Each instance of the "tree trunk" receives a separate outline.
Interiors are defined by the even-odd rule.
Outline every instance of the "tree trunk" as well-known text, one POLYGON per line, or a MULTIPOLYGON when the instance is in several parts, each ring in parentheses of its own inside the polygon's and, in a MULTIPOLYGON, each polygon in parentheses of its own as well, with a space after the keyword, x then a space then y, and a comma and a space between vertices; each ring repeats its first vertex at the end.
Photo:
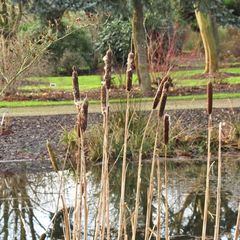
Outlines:
MULTIPOLYGON (((216 38, 214 35, 214 31, 212 22, 211 17, 209 14, 201 12, 202 11, 196 10, 195 9, 195 13, 201 36, 203 43, 205 54, 205 69, 204 73, 214 74, 214 73, 218 72, 218 59, 216 38)), ((215 31, 217 30, 216 28, 215 31)))
POLYGON ((143 13, 143 6, 141 0, 132 0, 133 8, 132 28, 133 34, 133 41, 135 53, 135 63, 137 71, 137 74, 141 88, 141 90, 145 93, 149 93, 151 90, 151 81, 150 76, 148 70, 149 70, 147 58, 147 47, 146 36, 144 27, 143 22, 144 18, 143 13))

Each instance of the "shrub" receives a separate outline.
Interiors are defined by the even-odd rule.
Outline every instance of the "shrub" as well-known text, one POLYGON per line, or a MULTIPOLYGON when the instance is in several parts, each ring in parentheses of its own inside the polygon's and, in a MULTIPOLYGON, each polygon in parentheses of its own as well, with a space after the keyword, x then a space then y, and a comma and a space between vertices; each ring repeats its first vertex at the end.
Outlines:
POLYGON ((126 21, 121 19, 122 18, 111 18, 107 23, 103 25, 103 27, 100 31, 98 38, 95 45, 97 50, 103 55, 104 55, 109 46, 110 45, 115 57, 116 61, 120 64, 125 63, 127 58, 130 47, 131 39, 131 25, 130 21, 126 21))

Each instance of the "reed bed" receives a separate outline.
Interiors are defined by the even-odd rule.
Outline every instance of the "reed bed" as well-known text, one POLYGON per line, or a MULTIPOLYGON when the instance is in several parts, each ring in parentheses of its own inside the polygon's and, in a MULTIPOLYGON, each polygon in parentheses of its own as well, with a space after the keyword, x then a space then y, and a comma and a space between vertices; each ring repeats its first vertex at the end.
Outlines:
MULTIPOLYGON (((94 235, 93 239, 110 240, 111 239, 126 240, 131 238, 132 240, 139 239, 139 231, 143 232, 145 240, 154 239, 160 240, 162 236, 161 213, 161 205, 165 204, 164 234, 165 239, 169 240, 171 236, 171 225, 169 225, 170 214, 169 203, 168 169, 167 160, 170 139, 170 116, 165 112, 171 79, 168 71, 159 84, 157 91, 153 100, 152 109, 147 118, 145 126, 142 130, 142 136, 138 154, 136 185, 135 191, 133 208, 128 208, 126 201, 126 176, 128 172, 128 158, 127 151, 129 142, 129 138, 132 133, 129 130, 131 119, 130 113, 131 107, 130 100, 132 89, 132 79, 134 67, 134 55, 131 51, 128 56, 126 74, 126 99, 127 101, 124 118, 124 139, 122 149, 122 159, 118 157, 116 161, 121 161, 121 182, 119 190, 120 194, 120 198, 118 203, 119 207, 118 224, 111 226, 110 221, 110 191, 109 174, 110 138, 109 134, 110 130, 110 109, 109 102, 111 83, 111 78, 113 53, 109 47, 104 58, 104 74, 103 78, 104 82, 101 88, 101 108, 103 117, 102 134, 102 159, 101 168, 100 191, 95 219, 94 235), (139 217, 141 206, 140 196, 142 188, 143 148, 152 120, 156 122, 154 129, 154 142, 152 148, 151 168, 149 176, 149 181, 147 193, 147 202, 146 217, 144 220, 144 229, 140 229, 139 217), (162 171, 159 158, 160 152, 164 157, 164 191, 165 203, 162 199, 162 171), (157 211, 154 227, 151 224, 152 210, 152 206, 154 194, 154 186, 156 186, 155 200, 157 211), (116 229, 114 233, 112 229, 116 229)), ((77 143, 76 166, 75 172, 76 178, 75 200, 73 222, 73 230, 70 226, 70 218, 66 202, 63 193, 61 197, 63 208, 63 212, 65 239, 88 239, 88 227, 89 223, 88 214, 88 185, 86 161, 85 136, 88 120, 88 102, 87 98, 81 100, 78 79, 77 70, 74 66, 72 76, 74 101, 77 111, 77 116, 76 129, 78 141, 77 143)), ((206 231, 208 216, 210 181, 211 141, 213 125, 212 122, 212 115, 213 87, 211 81, 207 86, 208 104, 207 108, 208 118, 208 129, 207 148, 208 150, 205 193, 204 212, 202 227, 202 239, 206 239, 206 231)), ((217 204, 216 210, 214 240, 219 239, 221 199, 221 147, 222 141, 221 137, 222 127, 222 123, 219 124, 218 169, 217 204)), ((50 144, 48 142, 47 147, 53 168, 57 172, 59 172, 58 164, 50 144)), ((237 239, 239 232, 239 215, 236 225, 235 239, 237 239)))

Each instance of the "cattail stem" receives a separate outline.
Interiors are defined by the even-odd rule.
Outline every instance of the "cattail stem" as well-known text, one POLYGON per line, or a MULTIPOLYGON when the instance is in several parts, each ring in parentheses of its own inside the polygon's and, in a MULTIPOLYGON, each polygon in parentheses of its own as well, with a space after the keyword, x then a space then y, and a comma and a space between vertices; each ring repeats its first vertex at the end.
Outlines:
POLYGON ((208 117, 208 149, 207 164, 206 181, 205 195, 204 212, 203 222, 202 231, 202 240, 205 240, 206 238, 206 231, 207 223, 208 211, 210 188, 210 184, 209 180, 210 176, 210 170, 211 152, 211 140, 212 126, 212 122, 211 113, 208 117))
POLYGON ((214 236, 214 240, 218 240, 219 238, 219 229, 220 219, 221 201, 221 170, 222 166, 221 153, 221 145, 222 127, 222 123, 219 123, 219 140, 218 157, 218 173, 217 190, 217 196, 216 213, 215 227, 214 236))
POLYGON ((108 152, 108 146, 109 118, 109 91, 107 88, 106 93, 106 107, 104 111, 103 112, 103 126, 104 130, 103 151, 102 171, 101 178, 101 190, 99 206, 99 210, 96 223, 94 239, 97 240, 100 233, 100 239, 104 239, 105 237, 105 229, 106 231, 105 225, 107 225, 107 239, 110 239, 110 232, 109 211, 109 176, 108 163, 109 159, 108 152), (101 232, 100 229, 100 224, 101 226, 101 232))
POLYGON ((74 218, 73 239, 77 239, 81 238, 81 232, 82 212, 82 203, 84 208, 84 240, 88 239, 87 238, 87 226, 88 218, 87 195, 87 191, 86 168, 86 162, 84 146, 84 133, 87 127, 88 111, 88 102, 86 97, 83 102, 83 103, 78 106, 77 131, 78 135, 78 146, 76 162, 77 162, 77 171, 76 169, 77 182, 75 192, 75 203, 74 218), (83 199, 83 203, 82 202, 82 197, 83 199))
POLYGON ((157 164, 157 233, 156 240, 160 240, 161 238, 161 197, 162 185, 161 178, 160 163, 160 159, 158 159, 157 164))
POLYGON ((167 161, 167 146, 165 143, 164 150, 165 154, 163 155, 165 155, 164 159, 165 175, 165 239, 168 240, 169 240, 169 216, 168 199, 168 178, 167 161))
POLYGON ((136 234, 138 218, 138 214, 140 197, 141 178, 142 162, 142 156, 143 146, 146 136, 147 131, 152 117, 153 111, 153 109, 152 109, 148 118, 148 120, 146 126, 144 130, 141 144, 139 152, 138 167, 137 182, 137 186, 135 202, 135 208, 133 218, 132 235, 132 240, 135 240, 136 238, 136 234))
POLYGON ((238 213, 236 224, 236 227, 235 230, 236 228, 234 236, 234 240, 238 240, 240 235, 240 204, 239 202, 238 213))
POLYGON ((65 232, 64 233, 64 239, 66 240, 70 240, 71 238, 70 229, 69 216, 65 201, 65 200, 62 195, 61 197, 63 208, 63 212, 64 228, 65 232))
POLYGON ((154 147, 153 154, 151 169, 149 181, 148 195, 147 206, 146 222, 145 227, 145 240, 148 240, 149 238, 149 233, 150 233, 149 229, 150 221, 152 211, 152 207, 153 189, 154 185, 153 182, 154 178, 154 174, 156 159, 157 145, 158 141, 159 127, 160 122, 158 118, 158 120, 157 127, 155 137, 154 147))
POLYGON ((123 221, 124 218, 125 220, 125 190, 126 180, 127 162, 127 142, 129 133, 128 130, 129 115, 130 101, 129 103, 130 94, 128 90, 127 93, 127 102, 125 118, 125 122, 124 141, 123 155, 122 172, 121 191, 120 204, 119 223, 118 236, 118 240, 122 239, 123 221))

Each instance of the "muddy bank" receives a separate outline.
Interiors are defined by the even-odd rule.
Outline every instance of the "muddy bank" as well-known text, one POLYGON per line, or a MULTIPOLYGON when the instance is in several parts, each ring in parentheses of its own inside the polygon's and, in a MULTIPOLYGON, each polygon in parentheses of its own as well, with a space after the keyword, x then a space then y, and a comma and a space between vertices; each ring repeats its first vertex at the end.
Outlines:
MULTIPOLYGON (((0 136, 0 161, 25 160, 29 160, 33 161, 38 160, 46 161, 48 158, 46 148, 46 142, 47 140, 55 146, 57 155, 64 159, 65 148, 61 140, 64 129, 69 130, 74 126, 76 115, 69 115, 60 115, 35 117, 17 117, 11 118, 10 125, 10 130, 8 134, 0 136)), ((179 119, 186 128, 204 128, 207 123, 207 118, 205 110, 172 110, 167 112, 171 115, 171 121, 173 126, 179 119)), ((214 109, 213 119, 213 123, 216 124, 221 121, 236 121, 240 122, 240 108, 235 109, 214 109)), ((102 121, 102 117, 100 113, 91 113, 89 116, 89 125, 102 121)))

